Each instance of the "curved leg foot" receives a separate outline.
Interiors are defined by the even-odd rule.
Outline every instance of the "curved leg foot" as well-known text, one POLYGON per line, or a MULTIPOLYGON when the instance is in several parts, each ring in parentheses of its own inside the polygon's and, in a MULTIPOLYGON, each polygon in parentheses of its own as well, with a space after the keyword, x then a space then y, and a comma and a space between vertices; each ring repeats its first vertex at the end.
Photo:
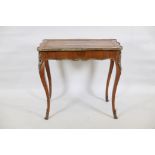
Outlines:
POLYGON ((118 119, 116 109, 113 113, 114 117, 114 119, 118 119))
MULTIPOLYGON (((49 118, 50 106, 49 109, 47 106, 45 118, 43 119, 48 120, 49 118)), ((50 100, 48 100, 47 103, 47 105, 50 105, 50 100)))
POLYGON ((40 64, 39 69, 40 77, 45 91, 47 99, 47 107, 45 119, 47 120, 49 116, 50 108, 50 96, 47 84, 45 76, 45 63, 43 60, 40 64))
POLYGON ((47 74, 49 85, 49 91, 50 97, 51 99, 52 89, 51 76, 49 64, 48 60, 46 61, 45 62, 45 66, 47 74))
POLYGON ((106 86, 106 90, 105 97, 107 103, 109 101, 108 96, 108 90, 111 77, 112 71, 113 71, 114 61, 112 60, 110 60, 110 66, 107 80, 106 86))
POLYGON ((115 107, 115 96, 117 88, 118 83, 120 78, 121 72, 121 70, 120 61, 116 60, 118 61, 115 61, 116 69, 116 73, 114 85, 113 89, 112 98, 112 108, 114 119, 115 119, 119 118, 117 117, 117 113, 115 107))

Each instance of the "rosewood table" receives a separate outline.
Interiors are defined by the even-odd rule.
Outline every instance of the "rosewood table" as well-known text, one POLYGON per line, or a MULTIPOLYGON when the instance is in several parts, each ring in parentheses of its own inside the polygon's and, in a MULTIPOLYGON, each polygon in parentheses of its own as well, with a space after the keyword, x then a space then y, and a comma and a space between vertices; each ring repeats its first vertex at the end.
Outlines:
POLYGON ((108 74, 106 86, 105 97, 105 98, 108 103, 108 89, 111 76, 114 64, 115 64, 116 68, 116 73, 112 94, 112 109, 114 118, 117 119, 117 115, 115 107, 115 96, 117 87, 121 73, 121 53, 122 47, 119 42, 118 43, 116 39, 45 39, 39 46, 37 49, 39 54, 39 71, 41 80, 46 94, 47 100, 47 108, 45 118, 47 121, 49 117, 50 107, 50 102, 52 90, 52 86, 50 70, 49 64, 48 60, 61 60, 65 59, 74 60, 87 60, 91 59, 102 60, 109 59, 110 61, 109 73, 108 74), (47 82, 45 76, 45 69, 47 73, 48 83, 47 82))

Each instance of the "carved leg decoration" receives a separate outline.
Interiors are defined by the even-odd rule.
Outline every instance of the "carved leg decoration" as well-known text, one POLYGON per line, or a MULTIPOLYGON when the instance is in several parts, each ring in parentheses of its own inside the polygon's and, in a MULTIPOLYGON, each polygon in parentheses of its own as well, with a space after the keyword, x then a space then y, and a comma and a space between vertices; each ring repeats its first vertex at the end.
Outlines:
POLYGON ((41 80, 46 94, 47 100, 47 107, 45 119, 48 120, 49 116, 50 108, 50 96, 49 92, 48 87, 45 76, 45 61, 41 61, 40 59, 39 67, 39 71, 41 80))
POLYGON ((120 78, 121 72, 121 66, 120 59, 116 60, 115 61, 116 69, 116 73, 114 85, 113 89, 112 98, 112 108, 114 119, 115 119, 119 118, 117 117, 117 113, 115 107, 115 96, 117 88, 118 83, 120 78))
POLYGON ((45 62, 45 66, 47 73, 48 80, 49 84, 49 89, 50 99, 51 97, 52 89, 51 76, 49 64, 48 60, 46 61, 45 62))
POLYGON ((107 103, 109 101, 108 96, 108 90, 111 77, 112 71, 113 71, 114 61, 112 60, 110 60, 110 66, 107 80, 106 87, 106 91, 105 95, 106 101, 107 103))

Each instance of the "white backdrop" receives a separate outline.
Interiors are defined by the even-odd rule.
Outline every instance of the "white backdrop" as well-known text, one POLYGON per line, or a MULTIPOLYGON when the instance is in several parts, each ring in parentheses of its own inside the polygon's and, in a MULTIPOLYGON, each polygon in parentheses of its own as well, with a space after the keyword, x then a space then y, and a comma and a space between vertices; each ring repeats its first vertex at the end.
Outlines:
MULTIPOLYGON (((0 128, 155 128, 155 96, 154 98, 155 90, 155 27, 0 27, 0 128), (116 100, 116 104, 119 120, 114 120, 112 116, 111 99, 109 103, 105 103, 105 87, 109 64, 109 60, 103 61, 50 61, 53 85, 53 93, 52 97, 50 118, 47 122, 43 118, 45 113, 46 103, 45 93, 41 84, 38 72, 38 57, 36 48, 44 38, 116 38, 123 45, 122 58, 122 73, 117 92, 116 100)), ((112 78, 110 85, 112 89, 114 78, 112 78)), ((113 77, 114 77, 115 72, 113 72, 113 77)))

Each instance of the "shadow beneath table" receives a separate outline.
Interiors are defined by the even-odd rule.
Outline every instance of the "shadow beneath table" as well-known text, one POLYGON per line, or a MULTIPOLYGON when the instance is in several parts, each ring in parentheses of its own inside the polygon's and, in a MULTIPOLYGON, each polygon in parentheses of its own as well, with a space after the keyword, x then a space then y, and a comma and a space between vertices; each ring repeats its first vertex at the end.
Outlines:
MULTIPOLYGON (((87 81, 86 87, 88 94, 100 100, 105 101, 104 96, 102 97, 104 98, 102 98, 97 95, 96 94, 94 88, 93 90, 93 85, 95 77, 97 66, 97 61, 91 60, 90 59, 89 68, 89 72, 88 77, 89 77, 87 81)), ((103 92, 103 96, 105 93, 106 92, 103 92)))
MULTIPOLYGON (((85 66, 87 66, 88 71, 89 69, 87 76, 86 89, 89 95, 90 95, 98 99, 106 101, 105 100, 104 96, 105 92, 103 92, 103 98, 100 97, 95 94, 95 90, 93 90, 93 85, 95 78, 95 76, 97 68, 97 63, 98 59, 97 61, 95 60, 87 60, 85 64, 81 63, 81 59, 80 61, 69 61, 70 64, 75 70, 80 69, 85 66)), ((66 75, 65 66, 66 65, 64 61, 58 61, 57 64, 60 72, 61 78, 62 76, 63 89, 62 93, 57 97, 53 99, 56 99, 62 97, 67 92, 69 88, 68 89, 69 84, 68 79, 66 75)), ((106 83, 105 82, 104 87, 106 87, 106 83)), ((108 73, 104 74, 107 76, 108 73)))
POLYGON ((110 118, 114 118, 113 117, 112 113, 111 115, 106 113, 102 110, 101 110, 96 107, 94 106, 96 105, 93 105, 82 100, 83 101, 75 99, 74 99, 70 102, 64 107, 58 110, 54 113, 49 116, 49 119, 56 115, 61 113, 71 108, 75 105, 76 105, 77 102, 79 104, 80 102, 80 105, 89 109, 100 114, 110 118))

